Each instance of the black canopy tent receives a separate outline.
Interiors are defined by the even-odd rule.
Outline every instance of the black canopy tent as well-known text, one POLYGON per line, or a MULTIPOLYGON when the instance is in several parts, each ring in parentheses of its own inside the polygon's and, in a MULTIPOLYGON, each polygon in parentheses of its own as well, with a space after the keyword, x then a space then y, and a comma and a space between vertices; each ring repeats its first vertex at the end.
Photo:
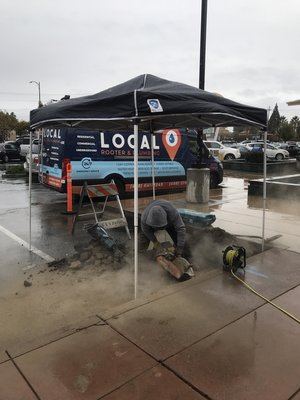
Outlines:
POLYGON ((64 126, 116 131, 133 129, 134 133, 134 238, 135 260, 135 298, 137 290, 138 246, 137 242, 138 228, 138 134, 139 130, 152 132, 164 129, 177 128, 199 128, 228 126, 255 126, 265 130, 267 121, 267 110, 244 105, 197 88, 181 83, 169 81, 149 74, 145 74, 93 95, 61 101, 30 111, 30 118, 31 129, 64 126))
POLYGON ((264 128, 266 125, 267 111, 261 108, 251 107, 185 84, 165 80, 152 75, 145 74, 93 95, 60 101, 31 111, 30 116, 31 128, 44 127, 52 127, 64 125, 106 130, 119 130, 132 128, 138 118, 139 130, 157 130, 174 127, 179 128, 188 128, 232 126, 238 125, 243 126, 252 125, 264 128))

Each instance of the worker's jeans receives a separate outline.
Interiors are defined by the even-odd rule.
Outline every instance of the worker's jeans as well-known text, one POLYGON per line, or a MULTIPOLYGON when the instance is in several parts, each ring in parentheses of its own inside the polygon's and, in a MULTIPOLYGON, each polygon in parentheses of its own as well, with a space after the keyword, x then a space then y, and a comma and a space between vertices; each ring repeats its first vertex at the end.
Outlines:
MULTIPOLYGON (((146 235, 141 230, 139 234, 138 247, 140 252, 147 250, 150 242, 146 235)), ((177 233, 175 229, 170 227, 169 226, 166 230, 169 235, 174 243, 175 247, 177 246, 177 233)), ((191 258, 191 251, 189 246, 187 242, 186 241, 183 249, 182 256, 182 257, 186 258, 189 262, 191 258)))

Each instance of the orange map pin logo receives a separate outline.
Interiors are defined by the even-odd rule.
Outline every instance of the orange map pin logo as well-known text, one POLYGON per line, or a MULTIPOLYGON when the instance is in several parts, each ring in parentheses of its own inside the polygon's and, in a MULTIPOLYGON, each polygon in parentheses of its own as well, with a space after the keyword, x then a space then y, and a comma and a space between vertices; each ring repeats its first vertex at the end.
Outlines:
POLYGON ((166 150, 171 160, 173 161, 176 155, 181 143, 181 135, 178 129, 172 129, 170 130, 164 130, 162 134, 162 140, 166 150))

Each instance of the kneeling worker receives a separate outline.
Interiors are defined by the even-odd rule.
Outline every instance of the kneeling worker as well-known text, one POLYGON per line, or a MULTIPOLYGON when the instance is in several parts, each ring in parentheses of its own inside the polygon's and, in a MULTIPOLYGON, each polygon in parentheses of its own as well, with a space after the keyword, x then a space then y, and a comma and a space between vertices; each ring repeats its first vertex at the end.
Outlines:
MULTIPOLYGON (((182 257, 188 260, 191 256, 190 248, 186 242, 186 230, 182 219, 176 208, 169 202, 165 200, 156 200, 149 204, 143 212, 141 216, 141 232, 139 240, 140 250, 145 250, 149 245, 149 241, 153 242, 155 251, 160 249, 160 244, 154 233, 159 230, 166 230, 174 242, 175 250, 174 257, 182 257)), ((185 280, 194 275, 190 264, 190 274, 186 273, 180 274, 180 278, 172 273, 172 275, 176 276, 178 280, 185 280)))

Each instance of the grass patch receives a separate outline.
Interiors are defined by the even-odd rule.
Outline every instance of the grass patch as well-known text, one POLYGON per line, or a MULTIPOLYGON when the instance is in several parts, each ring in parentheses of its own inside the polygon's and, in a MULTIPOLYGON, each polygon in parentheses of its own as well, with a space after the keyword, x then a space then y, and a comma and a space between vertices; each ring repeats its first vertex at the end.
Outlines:
POLYGON ((23 165, 15 165, 11 166, 8 166, 5 173, 6 176, 23 175, 25 175, 25 171, 23 165))

